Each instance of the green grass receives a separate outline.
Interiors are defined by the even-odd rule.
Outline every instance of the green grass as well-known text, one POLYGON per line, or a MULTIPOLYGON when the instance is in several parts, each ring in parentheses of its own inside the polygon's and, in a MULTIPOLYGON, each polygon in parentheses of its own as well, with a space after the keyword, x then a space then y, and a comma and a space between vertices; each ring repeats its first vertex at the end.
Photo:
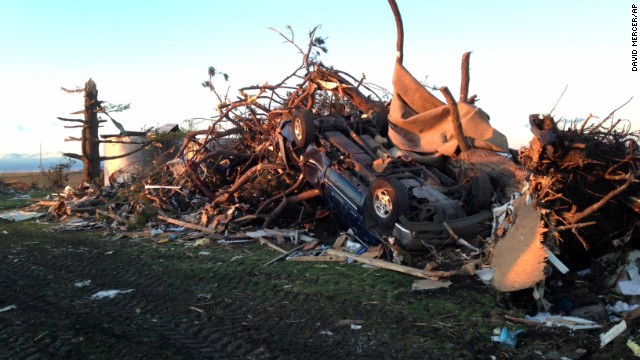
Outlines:
MULTIPOLYGON (((304 299, 313 299, 313 306, 328 308, 343 305, 350 309, 375 309, 376 313, 384 313, 395 319, 406 319, 406 323, 398 326, 415 327, 427 327, 442 331, 456 331, 466 338, 489 338, 492 330, 496 326, 494 314, 504 313, 498 306, 494 292, 475 283, 469 278, 454 279, 450 288, 419 292, 411 291, 411 284, 418 278, 389 270, 368 268, 356 263, 351 264, 330 262, 296 262, 280 261, 268 266, 263 265, 280 254, 258 244, 238 245, 224 247, 215 245, 192 247, 176 241, 160 244, 155 239, 133 239, 103 240, 109 235, 96 231, 82 231, 45 233, 45 229, 58 224, 42 225, 31 220, 15 223, 0 220, 0 227, 11 235, 0 236, 0 243, 23 241, 43 241, 43 234, 48 242, 58 242, 73 246, 85 246, 98 247, 104 251, 113 250, 137 263, 142 268, 160 272, 164 280, 159 286, 185 291, 202 288, 202 292, 214 292, 217 299, 236 301, 255 299, 259 302, 280 296, 283 291, 299 295, 304 299), (210 255, 200 255, 200 251, 206 251, 210 255)), ((411 336, 420 336, 421 332, 414 329, 411 336)))
MULTIPOLYGON (((26 207, 32 204, 28 199, 15 199, 19 194, 0 194, 0 210, 17 209, 26 207)), ((33 198, 41 198, 49 194, 49 192, 44 190, 38 190, 28 193, 33 198)))

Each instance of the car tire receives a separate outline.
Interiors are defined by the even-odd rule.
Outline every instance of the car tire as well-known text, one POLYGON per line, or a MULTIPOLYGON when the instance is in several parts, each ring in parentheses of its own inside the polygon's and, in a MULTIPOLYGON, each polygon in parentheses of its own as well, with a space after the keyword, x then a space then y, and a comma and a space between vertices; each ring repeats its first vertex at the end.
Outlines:
POLYGON ((366 107, 365 113, 372 119, 373 123, 378 130, 380 136, 385 137, 388 135, 388 127, 389 129, 388 120, 388 112, 384 103, 380 102, 376 102, 366 107))
POLYGON ((315 133, 315 127, 312 113, 307 109, 303 108, 299 108, 294 110, 292 114, 292 125, 294 141, 297 148, 304 148, 314 141, 315 133))
POLYGON ((391 228, 398 220, 409 208, 409 200, 406 186, 401 182, 394 178, 378 178, 372 182, 365 200, 365 215, 367 223, 373 226, 377 225, 384 229, 391 228))
POLYGON ((471 168, 467 168, 462 171, 460 178, 460 182, 463 186, 467 186, 465 199, 462 200, 465 204, 469 215, 474 214, 481 211, 490 209, 491 201, 493 194, 493 190, 488 175, 485 173, 471 168))

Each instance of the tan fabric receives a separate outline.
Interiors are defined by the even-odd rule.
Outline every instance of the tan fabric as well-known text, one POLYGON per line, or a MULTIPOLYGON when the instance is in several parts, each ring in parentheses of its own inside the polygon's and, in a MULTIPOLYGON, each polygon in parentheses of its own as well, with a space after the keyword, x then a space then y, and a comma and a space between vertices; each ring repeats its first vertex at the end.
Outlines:
MULTIPOLYGON (((398 148, 415 152, 432 153, 439 153, 450 156, 456 151, 458 144, 454 137, 454 133, 448 105, 438 99, 426 89, 400 64, 396 64, 393 78, 394 94, 391 104, 389 115, 389 137, 398 148)), ((505 136, 489 125, 489 116, 482 110, 466 103, 457 103, 465 136, 469 138, 474 147, 504 152, 508 151, 508 143, 505 136)))

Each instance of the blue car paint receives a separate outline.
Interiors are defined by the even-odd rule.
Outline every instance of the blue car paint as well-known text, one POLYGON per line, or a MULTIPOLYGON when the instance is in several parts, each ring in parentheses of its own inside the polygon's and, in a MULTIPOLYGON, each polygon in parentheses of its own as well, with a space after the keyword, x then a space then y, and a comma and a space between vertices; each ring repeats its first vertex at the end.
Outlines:
MULTIPOLYGON (((316 189, 320 189, 325 203, 336 220, 354 231, 355 235, 368 244, 375 245, 381 242, 380 237, 366 226, 364 214, 364 205, 367 189, 364 185, 358 186, 349 181, 339 172, 332 167, 332 161, 319 149, 315 145, 311 144, 304 150, 302 170, 308 182, 316 189)), ((280 129, 280 135, 287 140, 288 144, 293 144, 293 132, 290 122, 284 122, 280 129)))
POLYGON ((366 224, 363 211, 367 188, 362 184, 354 184, 333 168, 330 159, 313 144, 308 146, 305 152, 305 160, 302 168, 305 176, 312 186, 321 190, 322 195, 328 207, 335 219, 352 229, 360 239, 370 244, 375 245, 380 242, 379 236, 372 232, 366 224))

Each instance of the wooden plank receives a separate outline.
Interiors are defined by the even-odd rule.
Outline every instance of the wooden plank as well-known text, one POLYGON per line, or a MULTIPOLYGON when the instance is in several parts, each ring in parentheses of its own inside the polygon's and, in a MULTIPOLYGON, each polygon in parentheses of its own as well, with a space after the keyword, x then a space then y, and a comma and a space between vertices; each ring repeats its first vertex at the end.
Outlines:
POLYGON ((43 206, 48 206, 48 207, 57 205, 59 201, 55 200, 40 200, 36 202, 38 203, 36 204, 43 206))
POLYGON ((347 260, 347 258, 342 256, 334 255, 321 255, 319 256, 298 256, 287 259, 290 261, 305 262, 342 262, 347 260))
POLYGON ((215 230, 190 223, 158 215, 157 218, 166 222, 176 225, 181 226, 195 230, 212 235, 212 238, 219 240, 225 238, 220 234, 215 232, 215 230))
POLYGON ((303 244, 291 250, 286 253, 282 254, 279 256, 265 263, 263 266, 267 266, 280 260, 287 257, 288 256, 296 251, 297 251, 304 247, 307 244, 303 244))
POLYGON ((96 213, 113 219, 121 223, 126 224, 127 222, 119 216, 115 214, 112 214, 108 212, 100 210, 96 210, 96 213))
POLYGON ((328 249, 325 254, 329 255, 342 256, 354 259, 355 261, 382 268, 412 275, 418 277, 437 280, 443 277, 451 276, 458 273, 455 271, 425 271, 418 269, 393 263, 388 261, 363 257, 343 251, 332 249, 328 249))
POLYGON ((257 239, 260 243, 261 244, 269 247, 283 254, 289 253, 287 251, 277 246, 266 239, 262 237, 258 237, 257 239))

